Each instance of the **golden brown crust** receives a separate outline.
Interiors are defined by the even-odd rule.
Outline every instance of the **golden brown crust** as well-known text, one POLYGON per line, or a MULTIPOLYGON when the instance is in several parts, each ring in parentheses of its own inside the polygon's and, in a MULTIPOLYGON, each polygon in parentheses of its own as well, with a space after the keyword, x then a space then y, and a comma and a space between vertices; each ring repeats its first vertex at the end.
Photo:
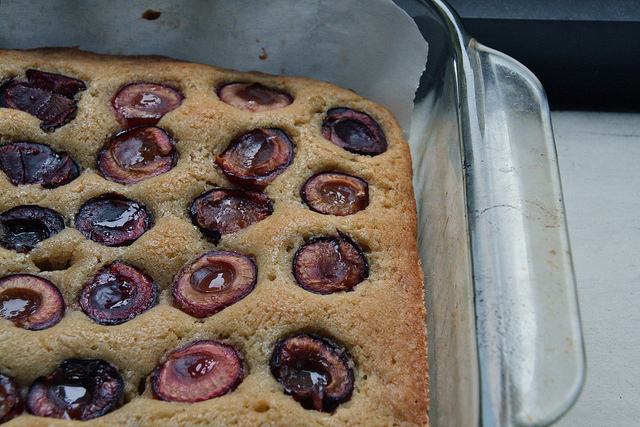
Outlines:
MULTIPOLYGON (((230 71, 158 57, 122 57, 98 55, 73 49, 43 49, 31 51, 0 51, 0 81, 17 76, 32 68, 78 78, 88 85, 81 94, 75 119, 52 132, 42 131, 38 119, 22 111, 0 108, 0 142, 32 141, 71 153, 83 170, 79 178, 61 187, 47 190, 37 185, 15 187, 0 173, 0 212, 21 204, 38 204, 58 211, 66 220, 67 228, 26 255, 0 248, 0 277, 13 272, 37 273, 57 283, 69 307, 60 324, 42 331, 25 331, 0 318, 0 369, 26 387, 37 377, 50 373, 62 360, 72 357, 102 358, 116 365, 125 379, 125 405, 86 424, 159 425, 427 425, 429 405, 423 277, 417 254, 415 201, 413 197, 410 152, 391 113, 350 91, 312 80, 230 71), (224 236, 217 246, 205 239, 189 218, 188 205, 195 197, 216 186, 232 188, 214 160, 237 135, 260 126, 283 128, 295 142, 295 157, 292 164, 263 190, 273 203, 274 214, 248 228, 224 236), (171 171, 133 185, 116 184, 101 177, 96 170, 96 154, 108 138, 122 129, 110 108, 110 100, 122 85, 138 80, 169 84, 179 89, 185 97, 182 105, 162 118, 158 125, 174 136, 181 157, 171 171), (278 339, 300 331, 321 334, 344 346, 355 363, 355 387, 352 398, 330 414, 307 410, 285 393, 269 372, 269 357, 278 339), (142 396, 138 388, 169 352, 196 339, 217 339, 233 345, 242 354, 250 372, 234 392, 215 399, 192 404, 164 402, 152 399, 148 378, 142 396), (213 248, 243 252, 257 260, 258 284, 247 297, 202 322, 171 306, 170 286, 181 265, 213 248), (100 267, 120 259, 144 270, 156 280, 160 291, 158 306, 119 326, 99 326, 77 307, 78 290, 100 267), (296 249, 312 236, 334 232, 338 228, 360 245, 369 261, 370 275, 351 292, 326 295, 313 294, 296 285, 290 268, 296 249), (80 206, 90 198, 113 191, 148 205, 156 219, 155 226, 129 247, 107 247, 88 240, 71 225, 80 206), (359 213, 343 217, 318 214, 303 206, 299 192, 306 179, 318 172, 334 169, 361 177, 369 183, 370 205, 359 213), (389 141, 388 151, 374 157, 350 153, 325 140, 319 132, 325 113, 333 107, 347 107, 366 112, 379 122, 389 141), (284 109, 255 113, 243 112, 219 101, 216 87, 231 81, 257 81, 289 92, 296 100, 284 109)), ((25 415, 13 424, 54 425, 75 424, 25 415)))

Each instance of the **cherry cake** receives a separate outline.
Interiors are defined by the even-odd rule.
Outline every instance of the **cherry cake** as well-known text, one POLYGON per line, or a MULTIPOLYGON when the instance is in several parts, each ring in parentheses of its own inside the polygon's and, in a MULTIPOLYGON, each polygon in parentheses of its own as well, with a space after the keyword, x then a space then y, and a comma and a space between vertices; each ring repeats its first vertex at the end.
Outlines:
POLYGON ((313 80, 220 69, 161 57, 129 57, 100 55, 73 49, 0 50, 0 391, 0 421, 15 425, 106 425, 428 425, 429 402, 423 277, 417 253, 416 214, 409 149, 394 118, 385 109, 348 90, 313 80))

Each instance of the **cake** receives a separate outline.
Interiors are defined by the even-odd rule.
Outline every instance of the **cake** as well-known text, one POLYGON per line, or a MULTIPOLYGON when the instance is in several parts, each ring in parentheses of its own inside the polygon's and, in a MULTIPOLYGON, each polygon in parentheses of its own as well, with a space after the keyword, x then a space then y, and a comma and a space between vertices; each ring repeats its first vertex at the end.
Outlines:
POLYGON ((309 79, 227 70, 155 56, 110 56, 63 48, 45 48, 27 51, 0 50, 0 386, 0 420, 16 425, 77 425, 136 425, 427 425, 429 401, 423 277, 416 245, 417 224, 409 149, 393 116, 385 109, 351 91, 309 79))

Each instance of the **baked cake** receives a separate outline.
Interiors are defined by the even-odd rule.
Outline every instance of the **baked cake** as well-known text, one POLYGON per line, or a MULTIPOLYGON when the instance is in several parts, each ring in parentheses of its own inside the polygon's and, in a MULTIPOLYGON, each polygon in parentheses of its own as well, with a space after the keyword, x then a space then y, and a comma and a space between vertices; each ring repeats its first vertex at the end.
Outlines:
POLYGON ((350 91, 308 79, 232 71, 160 57, 128 57, 99 55, 72 49, 39 49, 30 51, 0 51, 0 370, 0 421, 27 425, 77 425, 427 425, 429 400, 423 278, 417 253, 416 214, 409 149, 394 118, 383 108, 350 91))

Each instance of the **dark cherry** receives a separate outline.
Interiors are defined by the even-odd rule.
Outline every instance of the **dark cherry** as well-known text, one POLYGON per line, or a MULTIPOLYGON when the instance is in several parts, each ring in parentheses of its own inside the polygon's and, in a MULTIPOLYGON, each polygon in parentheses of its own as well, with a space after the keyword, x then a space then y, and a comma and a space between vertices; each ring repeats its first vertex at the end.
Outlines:
POLYGON ((285 393, 290 395, 305 408, 325 412, 332 412, 339 405, 350 399, 354 386, 354 375, 351 361, 344 350, 327 339, 307 334, 301 334, 283 339, 275 347, 270 362, 271 371, 276 380, 283 385, 285 393))
POLYGON ((132 184, 167 172, 175 166, 178 158, 178 153, 171 138, 167 132, 155 126, 140 126, 120 132, 106 142, 102 149, 98 154, 97 159, 98 168, 104 177, 122 184, 132 184))
POLYGON ((86 89, 86 85, 80 80, 57 74, 30 69, 26 73, 26 81, 12 79, 4 83, 0 89, 0 107, 12 108, 24 111, 36 117, 41 120, 41 127, 46 130, 63 125, 76 110, 76 105, 74 98, 79 91, 86 89))
POLYGON ((45 145, 27 142, 16 142, 0 146, 0 168, 7 176, 10 182, 16 186, 21 185, 40 184, 46 188, 55 188, 70 182, 79 176, 80 168, 71 156, 65 152, 58 153, 45 145))
POLYGON ((24 400, 21 389, 11 377, 0 373, 0 423, 4 423, 22 414, 24 410, 24 400))
POLYGON ((25 83, 19 82, 10 82, 3 87, 0 93, 0 106, 24 111, 36 117, 41 120, 41 128, 48 129, 61 126, 66 120, 76 109, 74 101, 63 96, 55 94, 36 88, 34 88, 25 83))
POLYGON ((63 317, 66 305, 58 288, 50 281, 41 277, 29 274, 14 274, 0 278, 0 316, 12 322, 19 327, 30 330, 40 330, 48 328, 58 323, 63 317))
POLYGON ((343 216, 354 214, 366 208, 369 202, 369 195, 367 182, 360 178, 350 175, 338 172, 322 172, 313 176, 306 181, 301 191, 302 200, 313 210, 322 214, 343 216))
POLYGON ((86 86, 82 80, 72 78, 58 74, 44 72, 39 70, 29 69, 26 72, 27 81, 34 87, 72 99, 77 93, 86 89, 86 86))
POLYGON ((309 291, 320 294, 329 294, 341 291, 352 291, 354 287, 368 277, 369 270, 367 261, 359 247, 345 234, 339 231, 336 236, 322 236, 314 237, 298 249, 293 259, 293 273, 296 281, 303 288, 309 291))
POLYGON ((180 106, 183 100, 183 95, 177 90, 169 86, 160 84, 145 82, 129 84, 121 88, 112 100, 112 106, 115 112, 117 118, 125 127, 142 126, 140 125, 151 126, 156 125, 164 115, 180 106))
POLYGON ((84 286, 79 295, 78 302, 83 311, 96 322, 103 325, 115 325, 123 323, 136 317, 155 305, 157 298, 157 286, 149 275, 126 263, 117 261, 100 269, 94 278, 84 286))
POLYGON ((234 190, 228 189, 214 189, 197 197, 190 205, 190 213, 193 223, 199 227, 205 234, 217 243, 222 235, 233 233, 265 219, 273 212, 272 204, 268 197, 261 192, 241 189, 234 190))
POLYGON ((125 246, 131 244, 153 226, 153 218, 146 206, 114 193, 109 193, 89 200, 82 206, 75 219, 75 226, 85 237, 106 246, 125 246))
POLYGON ((100 359, 66 359, 49 376, 37 378, 31 386, 28 392, 26 401, 28 411, 37 416, 86 421, 101 416, 115 409, 124 391, 124 382, 118 370, 110 363, 100 359))
POLYGON ((242 185, 265 186, 286 169, 293 162, 294 152, 293 143, 284 131, 274 128, 257 128, 232 141, 226 149, 220 156, 216 156, 216 161, 230 181, 242 185))
POLYGON ((182 268, 173 284, 172 293, 176 307, 190 315, 199 318, 208 317, 237 302, 244 298, 254 289, 257 279, 257 268, 255 262, 247 256, 238 252, 224 251, 213 251, 202 255, 182 268))
POLYGON ((377 122, 371 117, 365 113, 347 108, 335 108, 329 110, 322 126, 322 133, 323 137, 348 151, 359 154, 374 156, 383 153, 387 148, 387 142, 384 133, 377 122))
POLYGON ((282 108, 289 105, 293 102, 293 98, 288 94, 256 82, 251 83, 232 83, 222 86, 218 91, 219 98, 224 102, 238 109, 253 112, 258 112, 272 110, 282 108))
POLYGON ((210 340, 203 340, 191 343, 186 346, 171 353, 165 362, 160 365, 153 375, 151 382, 154 396, 158 399, 167 401, 188 402, 198 402, 221 396, 234 390, 243 381, 244 371, 243 363, 237 351, 232 347, 221 342, 210 340))
POLYGON ((26 253, 32 250, 40 242, 58 233, 65 227, 64 218, 58 213, 50 209, 35 205, 22 205, 6 211, 0 214, 0 245, 7 249, 14 250, 20 253, 26 253))

